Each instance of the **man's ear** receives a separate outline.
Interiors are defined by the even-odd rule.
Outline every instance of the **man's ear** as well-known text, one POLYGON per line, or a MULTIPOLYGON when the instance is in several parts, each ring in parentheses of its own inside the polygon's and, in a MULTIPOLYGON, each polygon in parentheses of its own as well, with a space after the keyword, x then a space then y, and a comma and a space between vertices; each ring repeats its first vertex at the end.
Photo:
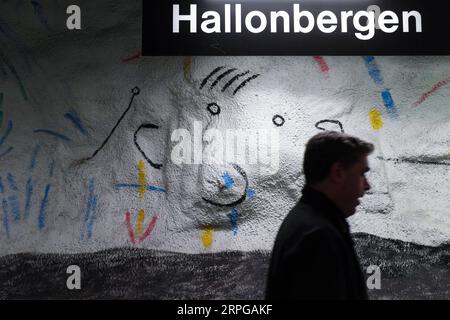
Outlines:
POLYGON ((330 181, 331 181, 338 184, 342 182, 345 179, 346 171, 342 163, 338 162, 336 162, 331 165, 329 175, 330 181))

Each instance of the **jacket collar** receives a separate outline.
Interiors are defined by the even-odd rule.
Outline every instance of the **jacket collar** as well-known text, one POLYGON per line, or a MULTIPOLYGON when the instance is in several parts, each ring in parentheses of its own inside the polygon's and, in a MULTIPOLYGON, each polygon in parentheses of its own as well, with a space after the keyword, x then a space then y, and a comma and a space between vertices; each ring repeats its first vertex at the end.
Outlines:
POLYGON ((305 186, 302 191, 302 196, 299 202, 305 203, 310 205, 331 222, 345 235, 349 235, 350 231, 349 225, 344 217, 344 213, 323 193, 312 188, 308 186, 305 186))

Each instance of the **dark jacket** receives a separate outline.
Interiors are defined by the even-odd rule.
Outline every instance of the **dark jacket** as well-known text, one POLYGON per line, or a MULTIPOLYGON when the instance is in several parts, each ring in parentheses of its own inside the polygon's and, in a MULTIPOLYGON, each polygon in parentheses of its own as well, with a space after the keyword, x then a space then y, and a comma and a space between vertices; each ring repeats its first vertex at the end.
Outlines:
POLYGON ((367 289, 347 223, 342 212, 323 194, 310 188, 306 187, 300 200, 287 216, 283 222, 276 237, 269 269, 266 293, 266 299, 367 299, 367 289))

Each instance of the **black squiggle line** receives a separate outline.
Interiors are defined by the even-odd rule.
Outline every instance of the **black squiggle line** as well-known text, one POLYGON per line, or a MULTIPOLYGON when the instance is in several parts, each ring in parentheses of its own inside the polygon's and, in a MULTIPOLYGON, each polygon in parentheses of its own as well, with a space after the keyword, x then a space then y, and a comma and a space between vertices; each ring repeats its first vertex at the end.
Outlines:
POLYGON ((210 78, 216 73, 221 70, 225 68, 224 66, 220 66, 215 69, 205 78, 204 79, 201 84, 200 89, 201 90, 205 85, 209 79, 210 78))
POLYGON ((249 69, 248 71, 247 71, 243 73, 241 73, 235 76, 227 82, 223 88, 222 87, 222 92, 223 92, 235 81, 239 78, 250 73, 249 69))
POLYGON ((385 161, 393 162, 397 164, 400 163, 404 162, 409 163, 416 164, 433 165, 450 166, 450 163, 448 162, 437 162, 429 161, 415 160, 404 158, 406 159, 396 158, 389 158, 377 157, 377 159, 385 161))
POLYGON ((259 74, 255 74, 257 75, 254 75, 250 77, 245 80, 237 87, 233 93, 234 96, 240 89, 241 89, 249 82, 254 79, 255 79, 261 75, 259 74))
POLYGON ((138 133, 142 128, 149 129, 157 129, 160 127, 159 126, 152 124, 143 124, 139 126, 139 127, 134 133, 134 143, 137 148, 142 155, 149 164, 153 167, 160 170, 163 165, 155 163, 150 160, 137 142, 137 137, 138 133))
POLYGON ((316 128, 322 130, 326 131, 327 130, 319 126, 320 124, 329 122, 330 123, 338 124, 340 128, 342 134, 343 133, 344 133, 343 125, 342 124, 339 120, 322 120, 318 122, 315 125, 316 128))
POLYGON ((238 70, 235 68, 231 68, 233 69, 230 69, 226 71, 217 77, 217 78, 212 84, 210 87, 210 89, 213 89, 219 82, 219 81, 229 74, 232 73, 232 72, 238 70))
POLYGON ((232 207, 237 205, 241 203, 246 200, 247 194, 248 184, 249 186, 248 178, 246 173, 241 167, 236 164, 232 164, 233 168, 244 178, 245 182, 245 187, 243 195, 237 200, 231 203, 226 204, 220 203, 207 199, 204 197, 202 197, 203 200, 208 203, 216 206, 223 207, 232 207))
POLYGON ((104 147, 118 126, 130 109, 135 96, 140 94, 140 90, 137 86, 132 89, 132 96, 130 100, 129 104, 127 108, 123 113, 113 128, 110 133, 98 149, 96 149, 94 153, 89 157, 84 159, 84 161, 88 161, 95 157, 100 150, 104 147))

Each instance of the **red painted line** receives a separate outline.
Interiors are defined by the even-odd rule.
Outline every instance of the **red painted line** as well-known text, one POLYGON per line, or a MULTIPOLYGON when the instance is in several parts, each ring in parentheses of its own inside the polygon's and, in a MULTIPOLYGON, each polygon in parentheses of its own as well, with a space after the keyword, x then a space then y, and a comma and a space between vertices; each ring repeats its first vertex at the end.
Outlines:
POLYGON ((423 94, 422 95, 413 105, 415 107, 416 107, 422 103, 432 94, 442 87, 450 83, 450 77, 446 78, 448 79, 442 80, 440 81, 433 86, 430 90, 423 94))
POLYGON ((126 212, 125 215, 128 231, 130 239, 133 244, 135 244, 134 232, 132 227, 131 224, 131 214, 128 212, 126 212))
POLYGON ((322 73, 328 74, 329 68, 328 64, 322 56, 314 56, 315 61, 319 64, 320 69, 322 73))
POLYGON ((139 239, 139 242, 141 242, 147 238, 149 236, 153 229, 157 221, 158 217, 156 214, 152 219, 150 223, 144 233, 139 239))
POLYGON ((121 61, 125 63, 130 61, 135 60, 141 57, 142 53, 140 50, 139 52, 134 55, 124 59, 121 61))

